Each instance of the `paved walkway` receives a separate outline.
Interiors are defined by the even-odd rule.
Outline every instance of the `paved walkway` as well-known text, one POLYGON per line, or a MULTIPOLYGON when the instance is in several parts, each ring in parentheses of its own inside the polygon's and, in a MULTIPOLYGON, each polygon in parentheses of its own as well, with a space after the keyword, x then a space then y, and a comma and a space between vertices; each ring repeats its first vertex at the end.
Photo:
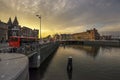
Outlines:
POLYGON ((15 54, 5 53, 7 54, 1 53, 0 56, 0 80, 29 80, 28 64, 28 57, 22 54, 15 54))

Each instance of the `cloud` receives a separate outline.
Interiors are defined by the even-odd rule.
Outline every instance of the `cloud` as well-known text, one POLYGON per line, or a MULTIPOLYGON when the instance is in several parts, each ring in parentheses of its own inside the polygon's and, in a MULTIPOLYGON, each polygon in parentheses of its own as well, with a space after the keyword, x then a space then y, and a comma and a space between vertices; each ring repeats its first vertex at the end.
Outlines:
POLYGON ((115 31, 113 32, 118 31, 120 30, 120 24, 115 24, 117 25, 110 25, 112 26, 108 25, 107 25, 103 27, 100 29, 99 30, 99 31, 104 32, 110 32, 115 31))
POLYGON ((73 31, 69 29, 71 29, 75 30, 79 29, 83 30, 82 28, 87 29, 95 27, 101 30, 112 30, 113 25, 115 27, 114 30, 116 29, 117 30, 119 29, 120 31, 119 23, 120 25, 120 15, 119 17, 120 11, 120 0, 0 0, 0 11, 3 11, 0 13, 4 13, 7 12, 11 14, 12 15, 17 15, 24 18, 21 22, 26 22, 23 20, 27 20, 31 22, 34 21, 32 22, 38 21, 33 17, 37 14, 41 14, 42 16, 42 25, 51 30, 60 30, 64 29, 68 31, 73 32, 73 31), (81 25, 84 25, 84 27, 81 27, 81 25), (79 28, 80 26, 81 28, 79 28))

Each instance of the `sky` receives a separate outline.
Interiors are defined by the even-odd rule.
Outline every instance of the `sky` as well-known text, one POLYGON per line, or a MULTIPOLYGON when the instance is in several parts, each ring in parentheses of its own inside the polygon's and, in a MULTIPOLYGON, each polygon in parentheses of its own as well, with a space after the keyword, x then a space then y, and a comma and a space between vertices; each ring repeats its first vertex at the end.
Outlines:
POLYGON ((83 32, 89 29, 96 28, 101 34, 110 33, 115 33, 116 35, 120 35, 120 0, 0 0, 0 20, 4 22, 7 22, 10 16, 14 21, 14 17, 17 16, 19 23, 21 26, 25 26, 29 27, 33 29, 39 29, 40 21, 39 23, 39 18, 36 17, 36 15, 41 15, 41 19, 42 23, 41 22, 42 32, 42 36, 46 36, 50 34, 54 34, 56 33, 60 34, 65 33, 70 33, 70 34, 74 33, 83 32))

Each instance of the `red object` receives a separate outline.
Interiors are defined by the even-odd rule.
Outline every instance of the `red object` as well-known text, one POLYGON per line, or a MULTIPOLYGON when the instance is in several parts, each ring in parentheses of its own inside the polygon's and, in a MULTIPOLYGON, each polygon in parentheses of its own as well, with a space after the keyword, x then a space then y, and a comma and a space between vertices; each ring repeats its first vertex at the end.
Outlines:
POLYGON ((31 43, 32 43, 36 41, 38 39, 34 37, 25 37, 15 36, 11 36, 9 40, 9 46, 12 47, 19 48, 23 43, 25 44, 28 43, 26 44, 31 43))

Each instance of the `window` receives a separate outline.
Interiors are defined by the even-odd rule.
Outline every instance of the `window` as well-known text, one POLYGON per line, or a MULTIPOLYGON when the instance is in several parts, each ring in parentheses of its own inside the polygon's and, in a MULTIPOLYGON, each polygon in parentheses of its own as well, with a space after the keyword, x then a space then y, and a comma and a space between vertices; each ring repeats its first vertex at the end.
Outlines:
POLYGON ((16 32, 15 31, 11 34, 14 36, 16 36, 16 32))

